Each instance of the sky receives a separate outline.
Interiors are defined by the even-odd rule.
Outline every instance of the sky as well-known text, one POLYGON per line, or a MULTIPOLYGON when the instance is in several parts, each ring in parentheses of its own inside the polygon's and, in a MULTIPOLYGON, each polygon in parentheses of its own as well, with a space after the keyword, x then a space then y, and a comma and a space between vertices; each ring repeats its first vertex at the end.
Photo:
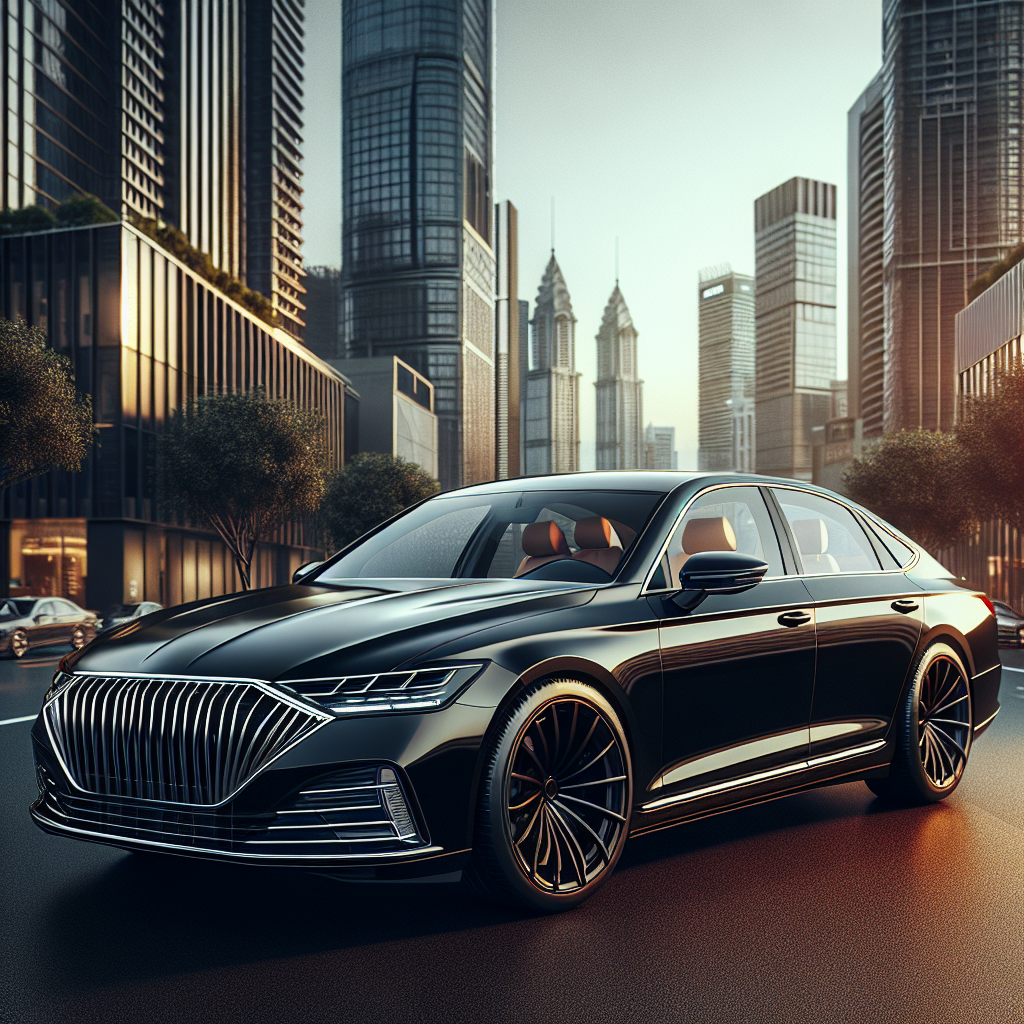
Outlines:
MULTIPOLYGON (((576 324, 576 365, 583 375, 580 401, 581 469, 594 468, 596 335, 615 280, 615 245, 619 238, 619 282, 639 334, 638 359, 644 387, 644 421, 676 426, 680 469, 697 467, 697 288, 700 269, 727 262, 738 272, 754 273, 753 202, 759 196, 796 175, 838 185, 838 379, 846 378, 846 206, 847 112, 879 68, 881 56, 881 0, 514 0, 496 0, 495 200, 510 199, 519 210, 519 295, 533 304, 551 246, 551 199, 555 206, 555 250, 572 298, 576 324)), ((304 256, 307 264, 340 264, 340 1, 310 0, 306 4, 307 62, 304 256)))

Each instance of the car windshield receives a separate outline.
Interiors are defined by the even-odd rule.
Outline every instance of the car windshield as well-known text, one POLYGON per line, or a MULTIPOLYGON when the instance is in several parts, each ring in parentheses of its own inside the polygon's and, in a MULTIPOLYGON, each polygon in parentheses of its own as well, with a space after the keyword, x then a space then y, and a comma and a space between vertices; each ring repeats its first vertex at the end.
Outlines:
POLYGON ((390 525, 362 541, 314 577, 319 583, 356 578, 528 578, 585 582, 608 582, 662 498, 662 493, 634 491, 513 491, 470 496, 438 497, 420 505, 390 525))
POLYGON ((18 618, 30 615, 33 608, 36 602, 35 598, 27 599, 20 599, 8 598, 0 602, 0 618, 18 618))

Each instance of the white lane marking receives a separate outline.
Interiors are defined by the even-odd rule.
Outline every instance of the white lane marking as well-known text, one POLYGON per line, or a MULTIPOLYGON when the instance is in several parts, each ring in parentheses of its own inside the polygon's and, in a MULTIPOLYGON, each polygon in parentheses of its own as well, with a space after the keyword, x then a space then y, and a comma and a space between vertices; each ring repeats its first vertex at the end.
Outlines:
POLYGON ((26 716, 4 720, 0 720, 0 726, 22 723, 36 720, 37 715, 33 714, 33 715, 26 716))
POLYGON ((1003 665, 1002 667, 1004 671, 1008 671, 1015 672, 1024 673, 1024 668, 1020 668, 1009 666, 1003 665))

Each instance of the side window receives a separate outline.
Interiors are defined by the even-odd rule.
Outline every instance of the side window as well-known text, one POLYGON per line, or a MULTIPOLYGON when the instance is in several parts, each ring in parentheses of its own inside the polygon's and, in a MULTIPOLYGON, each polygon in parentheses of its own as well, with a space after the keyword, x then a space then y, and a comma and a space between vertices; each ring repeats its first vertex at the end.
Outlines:
POLYGON ((773 487, 773 492, 781 507, 797 546, 797 552, 804 574, 813 575, 879 571, 880 565, 868 538, 851 512, 837 502, 809 493, 773 487))
MULTIPOLYGON (((670 541, 667 553, 667 564, 658 568, 668 579, 668 587, 675 590, 679 585, 679 572, 691 556, 699 552, 722 550, 738 551, 760 558, 769 565, 768 576, 782 576, 784 571, 780 550, 768 511, 757 487, 723 487, 708 492, 697 499, 687 512, 670 541)), ((661 580, 656 573, 655 584, 661 580)))
POLYGON ((46 601, 37 605, 33 616, 53 616, 57 614, 53 601, 46 601))
POLYGON ((913 560, 914 550, 891 533, 868 520, 868 525, 881 542, 884 548, 892 554, 901 569, 905 567, 913 560))

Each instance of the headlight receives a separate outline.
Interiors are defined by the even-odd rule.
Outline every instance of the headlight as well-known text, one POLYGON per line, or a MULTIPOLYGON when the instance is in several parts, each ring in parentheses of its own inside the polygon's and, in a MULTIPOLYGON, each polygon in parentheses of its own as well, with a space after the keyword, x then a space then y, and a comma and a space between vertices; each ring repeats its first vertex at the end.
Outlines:
POLYGON ((282 681, 276 684, 306 698, 339 715, 377 713, 395 711, 429 711, 439 708, 453 699, 479 672, 483 665, 474 664, 366 675, 282 681))
POLYGON ((72 681, 74 676, 58 669, 54 676, 49 688, 44 697, 44 704, 48 703, 67 687, 72 681))

